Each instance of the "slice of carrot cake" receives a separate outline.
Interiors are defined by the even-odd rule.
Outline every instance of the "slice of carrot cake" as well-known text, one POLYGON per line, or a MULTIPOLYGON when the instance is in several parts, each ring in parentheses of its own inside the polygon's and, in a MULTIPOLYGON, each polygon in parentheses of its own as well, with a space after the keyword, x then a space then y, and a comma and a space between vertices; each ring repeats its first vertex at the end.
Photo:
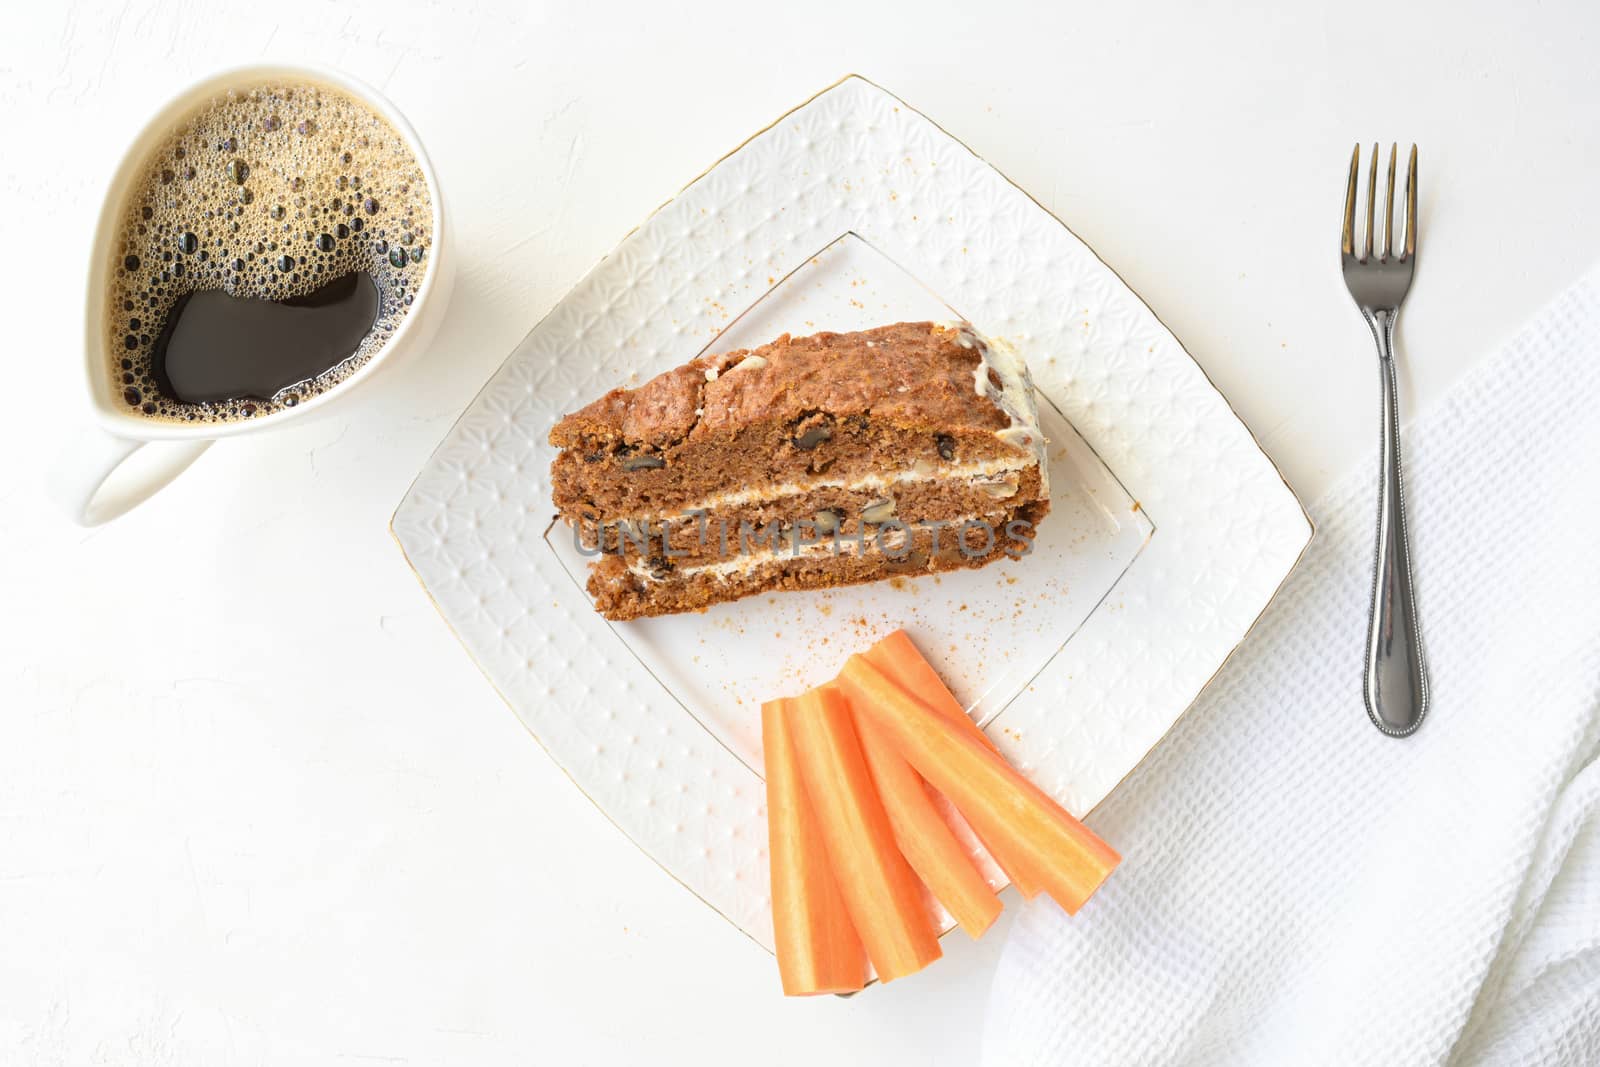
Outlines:
POLYGON ((634 389, 618 389, 556 423, 548 438, 560 451, 552 466, 553 502, 584 553, 594 556, 588 586, 598 611, 614 620, 686 611, 767 591, 822 588, 983 564, 1028 553, 1036 525, 1049 510, 1048 475, 1031 380, 1023 360, 1008 346, 979 336, 968 324, 897 323, 861 332, 784 336, 755 349, 703 355, 634 389))

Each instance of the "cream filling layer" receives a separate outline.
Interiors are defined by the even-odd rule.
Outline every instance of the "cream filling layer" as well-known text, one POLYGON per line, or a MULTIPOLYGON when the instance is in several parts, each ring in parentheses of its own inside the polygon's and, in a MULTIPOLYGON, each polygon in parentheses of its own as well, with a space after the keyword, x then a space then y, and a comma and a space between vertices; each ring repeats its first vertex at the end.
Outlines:
MULTIPOLYGON (((850 492, 887 490, 898 484, 947 480, 997 479, 1012 474, 1021 474, 1037 465, 1032 462, 1022 462, 1010 457, 974 463, 953 465, 922 463, 903 470, 865 475, 852 480, 815 480, 802 483, 792 482, 715 494, 683 506, 678 515, 689 515, 753 503, 762 503, 825 489, 842 489, 850 492)), ((1041 488, 1048 492, 1048 482, 1042 482, 1041 488)), ((660 517, 649 517, 651 521, 658 521, 660 517)), ((1040 466, 1042 480, 1045 470, 1040 466)))

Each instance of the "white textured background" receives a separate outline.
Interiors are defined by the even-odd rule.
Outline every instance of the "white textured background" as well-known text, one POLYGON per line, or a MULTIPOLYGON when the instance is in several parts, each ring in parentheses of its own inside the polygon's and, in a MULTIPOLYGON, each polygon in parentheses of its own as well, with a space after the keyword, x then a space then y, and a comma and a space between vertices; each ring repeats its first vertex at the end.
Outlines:
POLYGON ((781 1002, 768 958, 645 859, 570 786, 500 703, 429 606, 385 531, 392 508, 449 423, 534 320, 646 213, 750 133, 849 69, 868 75, 922 109, 1069 221, 1175 329, 1309 500, 1372 444, 1377 396, 1369 343, 1338 282, 1333 253, 1344 167, 1353 138, 1415 138, 1423 144, 1423 265, 1401 329, 1411 399, 1426 403, 1600 251, 1597 9, 1587 4, 1413 5, 1411 12, 1169 3, 1129 14, 1116 5, 917 4, 896 12, 837 6, 436 3, 61 4, 7 5, 0 17, 0 357, 7 373, 0 484, 0 1063, 959 1063, 973 1058, 1000 930, 978 947, 953 938, 946 963, 850 1002, 781 1002), (106 170, 147 113, 194 76, 256 58, 329 62, 377 84, 409 115, 429 147, 452 205, 462 264, 450 317, 430 354, 381 381, 345 416, 217 447, 174 487, 117 525, 83 533, 49 513, 40 493, 44 463, 81 413, 75 376, 82 265, 106 170))

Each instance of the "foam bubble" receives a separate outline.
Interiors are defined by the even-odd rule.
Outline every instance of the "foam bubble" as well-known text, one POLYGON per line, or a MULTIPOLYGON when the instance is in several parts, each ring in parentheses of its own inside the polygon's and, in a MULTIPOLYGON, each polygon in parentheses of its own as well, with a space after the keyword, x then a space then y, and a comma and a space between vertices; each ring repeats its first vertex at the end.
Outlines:
POLYGON ((426 251, 433 241, 431 201, 420 166, 401 136, 367 105, 329 85, 306 81, 274 81, 234 88, 198 105, 147 158, 127 196, 121 228, 111 247, 111 284, 105 328, 114 378, 129 409, 157 418, 182 421, 225 421, 254 418, 290 407, 345 380, 387 342, 411 307, 410 294, 426 271, 426 251), (192 405, 163 394, 153 367, 153 344, 172 307, 186 294, 211 288, 253 298, 280 300, 299 296, 351 271, 367 271, 377 283, 382 300, 376 324, 354 354, 316 379, 289 387, 274 397, 192 405))

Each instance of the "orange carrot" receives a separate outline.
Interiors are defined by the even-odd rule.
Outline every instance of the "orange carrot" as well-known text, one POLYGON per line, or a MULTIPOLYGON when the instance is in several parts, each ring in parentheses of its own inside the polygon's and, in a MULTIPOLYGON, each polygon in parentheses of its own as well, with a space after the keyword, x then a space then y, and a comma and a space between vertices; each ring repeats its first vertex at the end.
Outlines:
POLYGON ((849 705, 835 688, 825 686, 805 692, 790 708, 788 722, 806 794, 817 817, 831 867, 850 919, 880 979, 886 982, 914 973, 941 956, 940 946, 927 914, 921 886, 895 844, 892 827, 875 790, 852 721, 849 705))
POLYGON ((1018 856, 1040 877, 1046 892, 1070 913, 1076 912, 1121 860, 1117 853, 1013 768, 997 753, 915 697, 906 693, 867 660, 858 655, 849 658, 837 681, 860 716, 883 731, 913 768, 953 802, 981 833, 989 835, 1008 854, 1018 856))
POLYGON ((988 740, 904 630, 898 629, 881 639, 862 655, 895 683, 952 720, 966 720, 973 733, 988 740))
POLYGON ((850 992, 863 989, 866 978, 866 954, 846 911, 829 864, 818 821, 805 794, 786 717, 791 700, 783 699, 762 704, 762 733, 766 780, 772 905, 779 972, 784 993, 790 996, 850 992))
MULTIPOLYGON (((931 707, 998 753, 996 746, 967 713, 904 630, 896 630, 879 641, 863 654, 865 658, 902 689, 931 707)), ((995 861, 1025 898, 1032 899, 1042 890, 1038 875, 1030 872, 1024 859, 997 849, 990 834, 985 834, 981 826, 973 825, 974 832, 995 861)))
POLYGON ((854 721, 865 759, 891 825, 897 845, 915 873, 971 937, 977 939, 995 922, 1003 907, 938 810, 923 781, 876 726, 856 714, 854 721))

